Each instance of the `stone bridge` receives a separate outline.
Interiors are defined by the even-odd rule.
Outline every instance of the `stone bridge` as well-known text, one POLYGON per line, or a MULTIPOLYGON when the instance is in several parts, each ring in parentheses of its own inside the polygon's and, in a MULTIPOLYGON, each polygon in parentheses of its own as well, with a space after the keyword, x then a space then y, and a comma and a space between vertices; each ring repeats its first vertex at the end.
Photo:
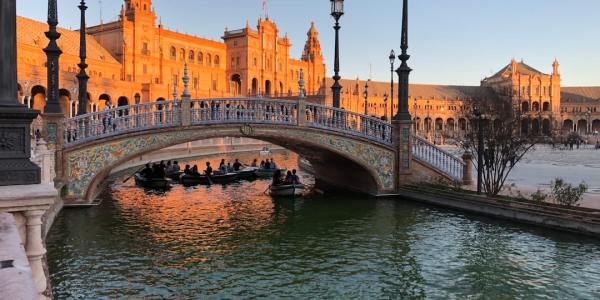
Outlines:
POLYGON ((58 151, 57 175, 63 184, 61 192, 66 204, 91 203, 97 195, 102 184, 113 168, 137 156, 177 144, 216 137, 247 137, 265 141, 284 147, 297 153, 310 161, 314 168, 318 182, 374 195, 394 194, 401 185, 412 182, 436 180, 440 177, 455 181, 463 181, 464 165, 463 161, 437 148, 425 140, 414 136, 407 139, 400 139, 393 125, 375 118, 338 109, 306 102, 305 98, 300 97, 294 100, 278 100, 259 98, 227 99, 188 99, 124 106, 105 111, 87 114, 64 120, 57 132, 65 133, 57 137, 58 151), (401 171, 399 151, 403 147, 411 153, 409 170, 401 171))

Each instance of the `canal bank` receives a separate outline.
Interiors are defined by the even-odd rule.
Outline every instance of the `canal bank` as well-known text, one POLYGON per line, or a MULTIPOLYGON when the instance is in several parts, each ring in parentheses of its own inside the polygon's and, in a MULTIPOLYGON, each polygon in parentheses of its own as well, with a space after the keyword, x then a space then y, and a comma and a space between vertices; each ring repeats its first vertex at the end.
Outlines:
POLYGON ((452 209, 523 223, 592 236, 596 238, 600 237, 600 210, 576 207, 568 207, 547 203, 538 203, 531 201, 506 198, 492 198, 484 196, 475 195, 466 191, 457 192, 427 184, 423 185, 409 186, 402 188, 399 194, 402 198, 452 209))

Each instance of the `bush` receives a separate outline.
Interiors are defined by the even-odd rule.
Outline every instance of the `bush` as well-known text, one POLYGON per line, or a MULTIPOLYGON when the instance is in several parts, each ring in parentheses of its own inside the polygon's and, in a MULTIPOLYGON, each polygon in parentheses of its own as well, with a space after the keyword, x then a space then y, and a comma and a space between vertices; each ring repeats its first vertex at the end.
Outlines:
POLYGON ((531 195, 531 199, 536 202, 541 203, 546 202, 546 199, 547 201, 549 195, 543 192, 539 189, 536 192, 531 195))
POLYGON ((552 191, 552 197, 556 203, 570 207, 573 206, 578 206, 578 203, 582 200, 582 196, 587 192, 588 186, 583 182, 578 185, 580 186, 574 187, 570 183, 565 183, 563 179, 557 178, 551 183, 552 191))

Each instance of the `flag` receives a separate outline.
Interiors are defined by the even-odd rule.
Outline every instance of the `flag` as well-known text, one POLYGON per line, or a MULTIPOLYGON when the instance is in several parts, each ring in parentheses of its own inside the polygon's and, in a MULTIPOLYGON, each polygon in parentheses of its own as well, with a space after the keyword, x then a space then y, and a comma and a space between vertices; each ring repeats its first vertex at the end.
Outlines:
POLYGON ((262 0, 262 8, 263 12, 267 13, 266 12, 266 6, 267 2, 266 0, 262 0))

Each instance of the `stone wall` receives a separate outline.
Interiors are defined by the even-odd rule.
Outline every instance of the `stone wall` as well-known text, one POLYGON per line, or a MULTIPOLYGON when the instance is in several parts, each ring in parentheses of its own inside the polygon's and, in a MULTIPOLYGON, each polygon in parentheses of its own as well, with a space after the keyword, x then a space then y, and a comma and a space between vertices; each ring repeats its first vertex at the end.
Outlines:
POLYGON ((32 273, 18 229, 15 219, 11 213, 0 213, 0 299, 38 299, 38 294, 33 279, 32 273))

